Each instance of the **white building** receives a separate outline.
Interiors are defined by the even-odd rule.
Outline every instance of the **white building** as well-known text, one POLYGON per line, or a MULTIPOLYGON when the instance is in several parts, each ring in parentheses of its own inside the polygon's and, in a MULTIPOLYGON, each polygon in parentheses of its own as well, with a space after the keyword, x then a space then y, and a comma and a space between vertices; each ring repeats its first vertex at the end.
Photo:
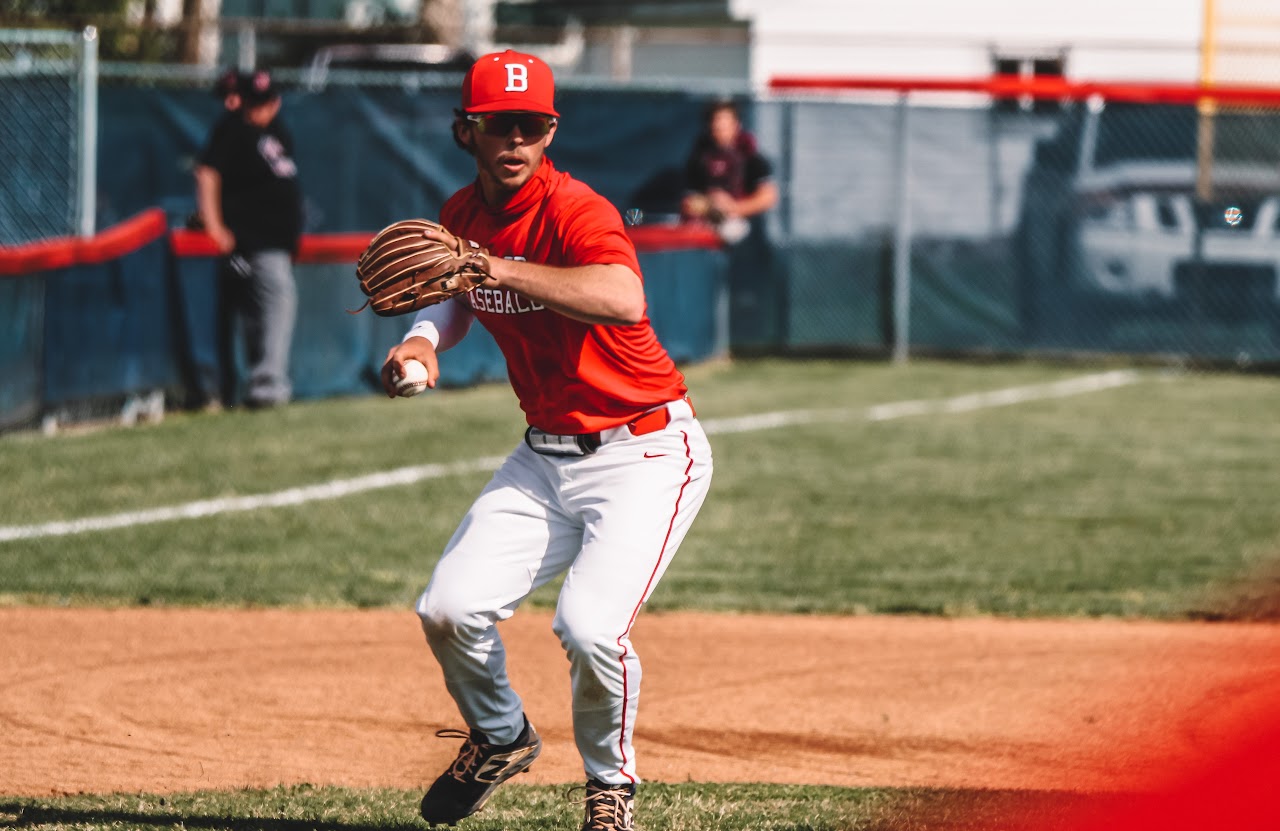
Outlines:
POLYGON ((732 0, 734 15, 752 19, 752 83, 760 87, 776 76, 839 75, 885 77, 983 78, 994 72, 997 60, 1061 59, 1064 76, 1072 80, 1109 81, 1120 80, 1194 82, 1198 77, 1203 19, 1202 0, 967 0, 958 3, 935 0, 787 0, 732 0))
MULTIPOLYGON (((722 0, 724 15, 735 23, 686 26, 675 2, 662 24, 589 21, 586 32, 564 32, 558 49, 553 36, 529 51, 541 52, 567 76, 628 80, 725 81, 762 90, 778 77, 982 79, 996 73, 1058 75, 1075 82, 1195 83, 1207 77, 1220 83, 1280 85, 1280 0, 887 0, 722 0)), ((357 29, 380 18, 367 12, 373 5, 412 20, 422 3, 445 37, 474 52, 509 45, 495 42, 494 18, 500 0, 303 0, 299 10, 319 2, 326 8, 346 5, 346 22, 357 29)), ((157 20, 172 21, 181 15, 181 0, 155 0, 157 20)), ((224 0, 199 0, 206 16, 215 19, 224 0)), ((541 0, 504 0, 505 5, 535 4, 541 0)))

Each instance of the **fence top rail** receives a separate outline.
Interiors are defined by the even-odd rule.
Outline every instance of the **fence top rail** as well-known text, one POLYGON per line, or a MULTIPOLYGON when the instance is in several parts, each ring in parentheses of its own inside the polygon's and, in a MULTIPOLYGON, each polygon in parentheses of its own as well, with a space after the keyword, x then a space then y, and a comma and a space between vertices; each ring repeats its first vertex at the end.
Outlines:
POLYGON ((82 39, 82 32, 78 30, 36 29, 8 29, 0 28, 0 43, 8 43, 50 45, 75 45, 82 39))
POLYGON ((1017 99, 1058 100, 1069 99, 1150 104, 1199 104, 1212 102, 1222 105, 1250 106, 1280 108, 1280 87, 1240 85, 1109 82, 1075 82, 1059 77, 1024 77, 1016 75, 995 75, 981 78, 870 77, 848 76, 776 76, 769 81, 770 91, 784 93, 894 92, 899 94, 922 93, 976 93, 1000 99, 1017 99))
MULTIPOLYGON (((381 87, 457 91, 464 73, 421 70, 384 70, 328 69, 318 83, 315 71, 307 67, 277 67, 272 69, 272 78, 287 89, 315 90, 326 87, 381 87)), ((746 79, 724 78, 692 78, 677 76, 667 78, 613 79, 595 75, 567 75, 556 80, 557 89, 599 92, 686 93, 718 97, 747 96, 753 90, 746 79)), ((211 84, 223 67, 110 61, 99 62, 99 75, 114 82, 133 82, 140 85, 161 84, 203 85, 211 84)))

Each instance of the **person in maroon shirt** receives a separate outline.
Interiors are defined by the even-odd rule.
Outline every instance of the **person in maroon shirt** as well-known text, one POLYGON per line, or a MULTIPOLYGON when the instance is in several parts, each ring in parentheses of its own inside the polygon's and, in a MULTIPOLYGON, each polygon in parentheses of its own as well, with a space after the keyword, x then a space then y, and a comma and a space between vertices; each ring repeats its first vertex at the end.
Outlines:
POLYGON ((427 638, 467 728, 437 734, 464 739, 456 759, 425 794, 420 813, 429 824, 451 824, 480 810, 496 786, 532 765, 543 746, 507 676, 504 647, 497 629, 533 590, 563 575, 553 626, 569 658, 574 736, 586 776, 584 830, 631 831, 637 775, 633 743, 641 669, 630 635, 635 619, 665 571, 706 497, 712 474, 711 448, 689 400, 685 380, 655 335, 648 319, 639 259, 616 208, 586 185, 557 169, 545 154, 559 128, 551 69, 537 57, 509 51, 480 57, 465 78, 453 137, 475 159, 477 178, 449 199, 441 211, 442 242, 461 236, 489 249, 490 277, 472 292, 420 311, 402 342, 390 350, 381 376, 391 397, 409 359, 424 364, 432 387, 441 373, 439 354, 458 342, 476 320, 490 332, 505 356, 510 381, 527 419, 525 435, 478 497, 448 544, 416 606, 427 638))
POLYGON ((731 100, 716 100, 706 109, 704 126, 689 155, 685 167, 686 191, 681 204, 682 216, 687 221, 705 221, 715 226, 726 242, 736 243, 745 237, 749 229, 748 220, 774 207, 778 200, 777 186, 772 180, 772 166, 758 150, 754 135, 744 130, 737 106, 731 100))

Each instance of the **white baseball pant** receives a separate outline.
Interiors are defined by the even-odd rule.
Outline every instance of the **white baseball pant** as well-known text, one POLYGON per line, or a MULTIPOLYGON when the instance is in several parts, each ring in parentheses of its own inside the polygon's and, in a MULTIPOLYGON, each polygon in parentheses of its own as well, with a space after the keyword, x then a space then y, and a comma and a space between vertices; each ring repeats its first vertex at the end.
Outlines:
POLYGON ((416 606, 428 642, 442 668, 446 685, 467 724, 497 745, 514 741, 523 726, 524 704, 508 683, 504 647, 495 624, 510 617, 531 591, 564 573, 553 625, 570 661, 574 734, 587 776, 613 785, 639 782, 632 743, 642 669, 629 635, 638 613, 659 582, 705 499, 713 471, 710 445, 687 400, 667 404, 671 419, 664 429, 636 436, 625 426, 601 432, 602 445, 591 455, 575 457, 543 456, 523 443, 509 456, 473 504, 447 546, 416 606))

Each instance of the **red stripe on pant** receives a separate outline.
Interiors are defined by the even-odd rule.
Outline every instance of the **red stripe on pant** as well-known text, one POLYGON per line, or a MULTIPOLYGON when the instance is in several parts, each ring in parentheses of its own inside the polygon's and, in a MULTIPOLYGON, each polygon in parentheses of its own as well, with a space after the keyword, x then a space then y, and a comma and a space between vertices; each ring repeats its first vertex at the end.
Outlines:
MULTIPOLYGON (((632 612, 626 628, 616 641, 623 651, 619 658, 622 669, 623 685, 621 724, 619 743, 619 752, 624 762, 619 772, 635 784, 635 778, 625 773, 625 766, 628 761, 625 750, 625 738, 627 726, 627 705, 629 685, 625 659, 628 653, 621 640, 628 637, 645 599, 649 594, 666 554, 675 522, 678 517, 685 490, 692 480, 690 474, 693 464, 692 454, 687 433, 682 433, 685 448, 687 463, 685 471, 685 479, 680 488, 658 558, 643 592, 632 612)), ((665 408, 659 412, 666 414, 665 408)))

